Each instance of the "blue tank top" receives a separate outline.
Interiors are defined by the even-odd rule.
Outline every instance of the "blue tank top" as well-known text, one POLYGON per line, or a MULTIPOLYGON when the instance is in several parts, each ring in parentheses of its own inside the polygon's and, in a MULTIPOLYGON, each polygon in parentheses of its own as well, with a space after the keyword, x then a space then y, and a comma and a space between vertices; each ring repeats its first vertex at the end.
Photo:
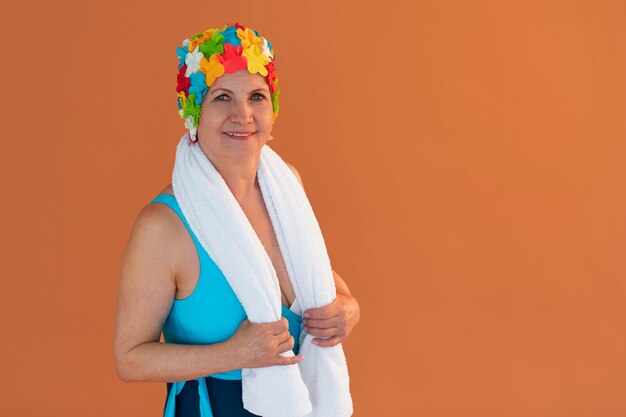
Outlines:
MULTIPOLYGON (((200 271, 198 283, 190 295, 182 299, 175 299, 162 328, 165 343, 190 344, 212 344, 222 342, 230 338, 236 331, 241 323, 247 316, 236 295, 222 272, 202 246, 188 224, 174 196, 167 194, 160 194, 150 202, 165 204, 177 213, 187 229, 194 243, 199 257, 200 271)), ((207 375, 197 379, 202 417, 211 417, 210 404, 204 378, 209 377, 231 380, 241 380, 241 368, 225 372, 207 375)), ((289 331, 295 341, 293 352, 298 355, 302 317, 286 306, 282 304, 282 316, 289 321, 289 331)), ((186 381, 173 382, 167 399, 164 416, 173 417, 175 408, 175 396, 180 393, 186 381)))

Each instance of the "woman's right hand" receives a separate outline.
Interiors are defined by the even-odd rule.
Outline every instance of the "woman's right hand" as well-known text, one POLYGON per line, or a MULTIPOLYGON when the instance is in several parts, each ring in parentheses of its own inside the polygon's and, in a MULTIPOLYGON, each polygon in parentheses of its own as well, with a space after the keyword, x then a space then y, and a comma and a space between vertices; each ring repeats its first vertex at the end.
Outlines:
POLYGON ((287 319, 283 317, 279 320, 274 322, 264 323, 257 323, 251 322, 247 319, 243 320, 234 334, 225 342, 233 353, 240 368, 253 368, 280 365, 289 365, 298 363, 304 358, 301 355, 289 357, 278 355, 281 353, 291 350, 295 342, 293 337, 289 332, 289 324, 287 319))

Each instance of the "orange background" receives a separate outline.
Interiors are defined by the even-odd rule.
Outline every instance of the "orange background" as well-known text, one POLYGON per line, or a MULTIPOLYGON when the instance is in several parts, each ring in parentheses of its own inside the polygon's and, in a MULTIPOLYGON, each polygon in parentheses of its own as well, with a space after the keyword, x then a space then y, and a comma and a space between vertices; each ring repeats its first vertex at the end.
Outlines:
POLYGON ((3 0, 0 6, 2 121, 2 200, 1 231, 2 321, 0 409, 1 416, 161 416, 166 390, 164 383, 122 383, 116 376, 112 352, 113 323, 121 257, 135 216, 170 180, 176 145, 184 130, 176 108, 176 47, 193 33, 236 20, 257 30, 274 45, 282 94, 272 147, 298 168, 326 239, 334 269, 345 279, 362 307, 362 320, 345 343, 356 416, 498 417, 625 416, 626 406, 626 4, 622 1, 382 1, 230 1, 211 4, 197 1, 43 2, 3 0))

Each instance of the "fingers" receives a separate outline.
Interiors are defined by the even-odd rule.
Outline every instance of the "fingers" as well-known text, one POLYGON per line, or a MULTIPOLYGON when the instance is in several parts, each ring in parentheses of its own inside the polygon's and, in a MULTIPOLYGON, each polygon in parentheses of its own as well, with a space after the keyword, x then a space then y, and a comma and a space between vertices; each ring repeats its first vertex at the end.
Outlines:
POLYGON ((314 336, 323 337, 338 336, 342 336, 344 332, 340 328, 334 327, 324 329, 316 328, 312 328, 304 327, 304 331, 314 336))
POLYGON ((311 328, 324 328, 339 327, 342 323, 341 316, 338 315, 330 318, 321 319, 317 319, 313 318, 303 319, 303 323, 306 327, 311 328))
POLYGON ((316 308, 312 308, 308 309, 304 312, 304 319, 323 319, 335 317, 339 314, 339 305, 336 298, 334 301, 324 306, 316 308))
POLYGON ((318 346, 323 347, 327 347, 334 346, 340 343, 341 341, 340 337, 338 336, 333 336, 327 339, 323 339, 317 338, 313 339, 312 343, 316 344, 318 346))
POLYGON ((303 330, 313 336, 318 336, 312 340, 312 343, 322 347, 326 347, 333 346, 340 343, 346 338, 347 334, 345 330, 345 326, 337 327, 331 327, 323 328, 304 326, 303 330))
POLYGON ((277 350, 278 354, 277 358, 277 365, 289 365, 298 363, 304 359, 304 355, 299 355, 291 357, 286 356, 282 356, 279 354, 289 351, 293 349, 295 341, 294 337, 289 334, 288 338, 283 342, 278 345, 277 350))
POLYGON ((271 330, 273 335, 279 335, 289 330, 289 324, 288 320, 284 317, 281 317, 281 319, 274 322, 269 323, 271 330))
POLYGON ((284 341, 278 344, 277 349, 277 350, 279 354, 293 349, 295 342, 295 340, 293 336, 289 335, 284 341))
POLYGON ((304 356, 300 355, 299 355, 291 357, 279 356, 276 365, 289 365, 296 364, 300 362, 304 359, 304 356))
POLYGON ((288 320, 284 317, 272 324, 273 334, 273 339, 277 349, 278 353, 281 353, 290 350, 294 347, 295 340, 293 336, 290 334, 288 326, 288 320))

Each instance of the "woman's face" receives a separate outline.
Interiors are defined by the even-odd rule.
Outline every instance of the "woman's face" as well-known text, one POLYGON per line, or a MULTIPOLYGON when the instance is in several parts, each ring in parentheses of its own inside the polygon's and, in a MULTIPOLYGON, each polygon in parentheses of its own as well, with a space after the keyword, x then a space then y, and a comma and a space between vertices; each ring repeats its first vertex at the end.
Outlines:
POLYGON ((198 143, 207 156, 220 159, 244 159, 257 156, 269 137, 274 123, 273 109, 269 87, 264 77, 257 73, 252 74, 245 70, 238 71, 218 77, 208 90, 202 102, 202 111, 199 121, 197 133, 198 143), (235 136, 231 134, 238 134, 246 136, 235 136))

